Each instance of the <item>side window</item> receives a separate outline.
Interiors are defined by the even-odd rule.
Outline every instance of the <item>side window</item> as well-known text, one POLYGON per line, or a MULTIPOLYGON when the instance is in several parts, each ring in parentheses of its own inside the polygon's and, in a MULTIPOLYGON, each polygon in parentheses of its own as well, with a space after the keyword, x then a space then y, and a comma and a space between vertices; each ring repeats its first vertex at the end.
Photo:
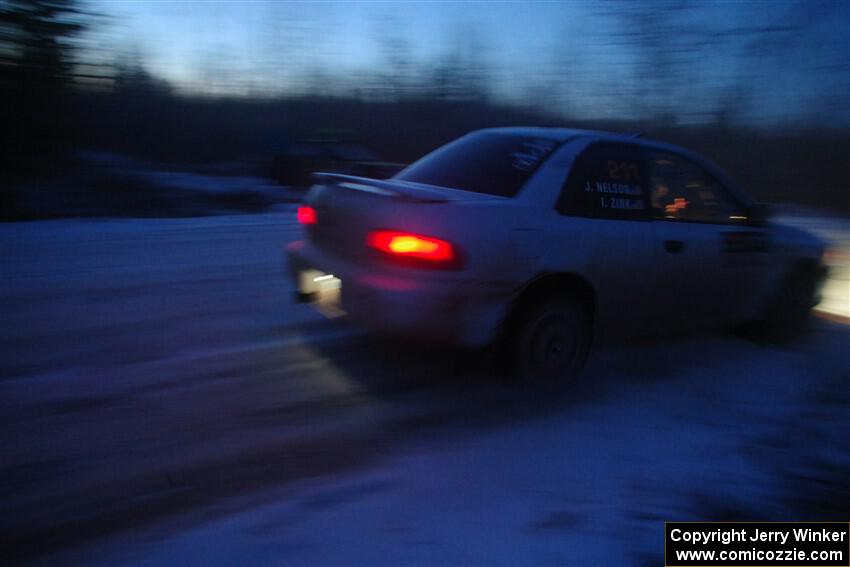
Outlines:
POLYGON ((696 164, 679 156, 663 152, 649 151, 647 158, 647 165, 651 206, 653 217, 659 219, 714 223, 735 223, 746 219, 743 208, 714 177, 696 164))
POLYGON ((645 178, 640 150, 635 146, 611 143, 594 143, 587 147, 582 154, 578 156, 570 171, 557 206, 559 212, 568 215, 630 220, 647 220, 649 216, 649 209, 646 197, 645 178))

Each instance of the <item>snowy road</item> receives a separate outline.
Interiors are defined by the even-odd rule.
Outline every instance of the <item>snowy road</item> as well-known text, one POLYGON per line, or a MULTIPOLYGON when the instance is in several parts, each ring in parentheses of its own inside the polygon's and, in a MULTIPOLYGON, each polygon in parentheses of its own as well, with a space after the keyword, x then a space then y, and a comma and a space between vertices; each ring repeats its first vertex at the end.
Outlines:
MULTIPOLYGON (((783 350, 728 336, 707 336, 599 348, 592 357, 584 377, 567 400, 544 400, 491 381, 488 368, 463 353, 379 340, 290 303, 291 289, 281 275, 281 246, 298 235, 291 210, 263 215, 196 219, 37 222, 0 226, 2 249, 0 364, 0 527, 11 562, 106 565, 423 565, 661 565, 663 521, 691 519, 844 519, 850 506, 850 420, 848 327, 821 319, 807 339, 783 350)), ((828 310, 842 314, 842 283, 832 280, 828 310)), ((840 241, 832 257, 845 262, 847 250, 840 241)))

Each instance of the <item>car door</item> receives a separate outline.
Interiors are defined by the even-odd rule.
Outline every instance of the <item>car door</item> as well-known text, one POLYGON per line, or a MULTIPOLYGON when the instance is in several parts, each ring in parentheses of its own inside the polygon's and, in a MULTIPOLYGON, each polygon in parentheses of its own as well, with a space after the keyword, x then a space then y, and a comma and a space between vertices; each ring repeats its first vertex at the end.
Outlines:
POLYGON ((691 159, 671 151, 648 149, 644 153, 657 251, 658 290, 665 298, 656 315, 659 324, 682 329, 694 329, 733 323, 745 319, 752 295, 759 287, 759 266, 767 249, 766 237, 763 230, 748 223, 745 207, 737 198, 703 167, 691 159))
POLYGON ((653 269, 650 260, 654 251, 654 236, 650 215, 640 148, 636 145, 608 142, 596 142, 587 146, 576 159, 567 176, 556 207, 560 215, 555 235, 562 258, 551 264, 551 269, 574 269, 592 280, 597 298, 597 321, 607 337, 633 335, 644 329, 646 320, 653 312, 654 300, 650 297, 655 293, 652 285, 653 269))

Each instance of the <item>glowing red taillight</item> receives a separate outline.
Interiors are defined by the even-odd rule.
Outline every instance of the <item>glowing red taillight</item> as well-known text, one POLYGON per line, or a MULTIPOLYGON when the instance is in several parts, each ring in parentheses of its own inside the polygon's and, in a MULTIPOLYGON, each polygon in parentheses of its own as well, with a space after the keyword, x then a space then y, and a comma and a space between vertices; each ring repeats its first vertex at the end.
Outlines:
POLYGON ((300 206, 297 210, 297 219, 299 224, 317 224, 317 217, 316 212, 314 208, 309 206, 300 206))
POLYGON ((398 258, 408 258, 433 262, 449 264, 457 261, 457 255, 452 244, 444 240, 401 231, 383 230, 369 232, 366 243, 371 247, 398 258))

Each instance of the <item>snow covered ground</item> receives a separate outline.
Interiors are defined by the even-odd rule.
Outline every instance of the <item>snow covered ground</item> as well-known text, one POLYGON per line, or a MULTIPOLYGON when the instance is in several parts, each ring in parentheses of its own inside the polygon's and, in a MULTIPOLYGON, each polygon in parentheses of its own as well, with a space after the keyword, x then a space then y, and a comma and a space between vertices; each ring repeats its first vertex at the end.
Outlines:
MULTIPOLYGON (((57 221, 0 225, 4 269, 0 297, 5 324, 0 330, 0 495, 5 507, 0 523, 10 561, 47 565, 661 565, 663 521, 701 519, 843 519, 850 508, 850 357, 847 326, 819 319, 808 337, 782 349, 726 335, 689 336, 646 343, 602 346, 594 352, 582 380, 563 398, 547 398, 493 381, 490 368, 466 353, 381 340, 288 301, 291 290, 281 276, 281 246, 299 233, 290 209, 268 214, 187 219, 57 221)), ((796 219, 836 238, 833 262, 841 262, 843 229, 807 217, 796 219)), ((832 283, 829 310, 847 313, 838 284, 832 283)))

